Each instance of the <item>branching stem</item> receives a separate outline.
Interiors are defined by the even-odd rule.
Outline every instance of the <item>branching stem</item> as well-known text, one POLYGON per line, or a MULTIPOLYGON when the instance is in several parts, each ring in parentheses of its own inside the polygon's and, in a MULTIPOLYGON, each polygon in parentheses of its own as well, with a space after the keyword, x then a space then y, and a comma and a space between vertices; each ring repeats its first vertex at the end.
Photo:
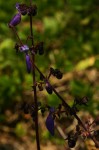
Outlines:
POLYGON ((75 113, 72 109, 65 101, 61 96, 55 89, 46 78, 36 65, 34 63, 36 70, 37 68, 37 70, 42 76, 49 84, 50 85, 51 85, 52 89, 54 92, 59 98, 62 102, 66 110, 70 113, 72 113, 72 114, 77 120, 79 124, 83 127, 86 132, 87 130, 87 134, 88 133, 90 137, 93 141, 94 142, 96 147, 99 147, 99 145, 97 141, 96 140, 87 129, 86 127, 76 113, 76 111, 75 113))

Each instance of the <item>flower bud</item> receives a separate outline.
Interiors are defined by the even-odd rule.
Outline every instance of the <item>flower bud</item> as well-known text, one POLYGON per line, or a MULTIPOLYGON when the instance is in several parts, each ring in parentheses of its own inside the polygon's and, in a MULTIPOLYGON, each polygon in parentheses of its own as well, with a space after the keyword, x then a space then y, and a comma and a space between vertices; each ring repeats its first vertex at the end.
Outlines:
POLYGON ((37 13, 37 6, 35 5, 31 5, 33 6, 29 7, 27 14, 28 12, 28 16, 29 15, 35 16, 37 13))
POLYGON ((39 51, 39 55, 43 55, 44 53, 44 49, 43 42, 39 42, 39 44, 38 42, 35 48, 38 53, 39 51))
POLYGON ((54 135, 54 120, 52 115, 50 114, 49 114, 46 120, 46 126, 48 130, 51 134, 53 137, 54 135))
POLYGON ((21 14, 19 13, 15 15, 10 22, 9 25, 10 28, 15 26, 19 24, 21 21, 21 14))
POLYGON ((50 71, 50 73, 58 79, 60 79, 64 76, 63 75, 59 69, 53 69, 51 66, 50 71))
POLYGON ((68 146, 71 148, 74 148, 76 144, 76 141, 72 139, 71 141, 69 138, 68 142, 68 146))
POLYGON ((19 50, 19 45, 16 43, 14 48, 16 51, 17 54, 19 50))
POLYGON ((53 91, 51 85, 47 82, 45 87, 47 92, 50 94, 52 94, 53 91))
POLYGON ((27 72, 30 73, 31 71, 31 62, 30 57, 27 53, 26 55, 26 60, 27 72))
POLYGON ((68 146, 71 148, 75 147, 77 140, 78 137, 77 134, 73 134, 71 132, 68 136, 68 146))
POLYGON ((62 79, 63 75, 59 70, 57 73, 55 73, 56 78, 58 79, 62 79))
POLYGON ((19 48, 21 52, 27 52, 29 49, 30 48, 26 45, 23 45, 19 48))
POLYGON ((50 107, 49 109, 50 113, 54 113, 55 112, 55 108, 54 107, 50 107))
POLYGON ((50 72, 54 77, 55 75, 55 69, 51 67, 50 68, 50 72))
POLYGON ((16 8, 22 15, 26 15, 27 13, 27 11, 28 7, 24 4, 16 3, 16 8))

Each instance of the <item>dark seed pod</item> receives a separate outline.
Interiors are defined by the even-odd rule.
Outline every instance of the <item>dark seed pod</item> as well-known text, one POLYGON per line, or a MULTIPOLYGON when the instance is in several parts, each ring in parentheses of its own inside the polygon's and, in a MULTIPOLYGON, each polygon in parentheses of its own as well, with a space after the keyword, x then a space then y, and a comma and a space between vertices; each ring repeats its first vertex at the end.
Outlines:
POLYGON ((51 85, 47 82, 45 87, 47 92, 50 94, 52 94, 53 91, 51 85))
POLYGON ((37 13, 37 6, 36 5, 32 5, 32 7, 29 7, 27 14, 28 12, 28 16, 29 15, 35 16, 37 13))
POLYGON ((68 146, 71 148, 75 147, 77 140, 78 135, 77 134, 73 134, 71 132, 68 136, 68 146))
POLYGON ((14 48, 16 51, 17 54, 19 50, 19 45, 16 43, 14 48))
POLYGON ((69 138, 68 142, 68 146, 71 148, 74 148, 76 144, 76 141, 72 139, 71 141, 69 138))
POLYGON ((9 25, 10 28, 15 26, 19 24, 21 21, 21 14, 19 13, 15 15, 10 22, 9 25))
POLYGON ((61 71, 59 69, 55 69, 55 74, 59 73, 61 71))
POLYGON ((54 76, 55 76, 55 69, 51 67, 50 69, 50 73, 54 76))
POLYGON ((56 74, 55 75, 57 79, 62 79, 63 75, 60 71, 56 74))
POLYGON ((59 69, 53 69, 51 66, 50 71, 50 73, 58 79, 62 79, 63 75, 59 69))
POLYGON ((60 71, 59 69, 55 69, 54 73, 55 71, 54 75, 55 75, 57 79, 61 79, 63 76, 63 75, 60 71))
POLYGON ((43 42, 40 42, 37 46, 39 54, 39 55, 43 55, 44 53, 44 49, 43 42))

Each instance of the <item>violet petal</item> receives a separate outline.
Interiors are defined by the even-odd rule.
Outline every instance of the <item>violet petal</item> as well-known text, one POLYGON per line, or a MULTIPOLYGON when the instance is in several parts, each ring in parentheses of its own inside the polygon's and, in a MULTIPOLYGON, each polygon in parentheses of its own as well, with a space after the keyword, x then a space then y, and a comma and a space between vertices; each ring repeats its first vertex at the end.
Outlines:
POLYGON ((54 120, 51 114, 49 114, 46 120, 46 126, 48 130, 51 134, 53 137, 54 135, 54 120))
POLYGON ((21 52, 25 52, 29 50, 29 47, 27 45, 23 45, 19 48, 21 52))
POLYGON ((27 53, 26 57, 26 61, 27 71, 29 74, 31 71, 31 62, 30 57, 27 53))
POLYGON ((15 15, 12 19, 9 24, 9 27, 12 27, 18 25, 21 21, 21 14, 19 13, 15 15))

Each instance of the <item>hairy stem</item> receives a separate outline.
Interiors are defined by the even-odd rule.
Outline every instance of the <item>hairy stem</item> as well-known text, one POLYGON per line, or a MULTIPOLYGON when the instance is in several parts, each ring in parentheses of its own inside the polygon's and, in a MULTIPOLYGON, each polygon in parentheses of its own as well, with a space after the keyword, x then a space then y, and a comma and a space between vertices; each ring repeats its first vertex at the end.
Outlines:
MULTIPOLYGON (((38 110, 37 99, 37 95, 35 83, 36 83, 35 74, 35 64, 34 66, 35 60, 35 56, 36 55, 32 54, 32 61, 33 63, 32 68, 33 72, 32 70, 33 76, 33 84, 34 88, 33 92, 34 90, 34 95, 35 109, 35 123, 36 137, 37 150, 40 150, 40 146, 39 137, 38 124, 38 110)), ((34 46, 34 41, 33 34, 32 21, 32 17, 30 14, 30 31, 31 35, 32 39, 31 37, 32 46, 34 46)), ((32 1, 30 0, 30 7, 32 5, 32 1)))

